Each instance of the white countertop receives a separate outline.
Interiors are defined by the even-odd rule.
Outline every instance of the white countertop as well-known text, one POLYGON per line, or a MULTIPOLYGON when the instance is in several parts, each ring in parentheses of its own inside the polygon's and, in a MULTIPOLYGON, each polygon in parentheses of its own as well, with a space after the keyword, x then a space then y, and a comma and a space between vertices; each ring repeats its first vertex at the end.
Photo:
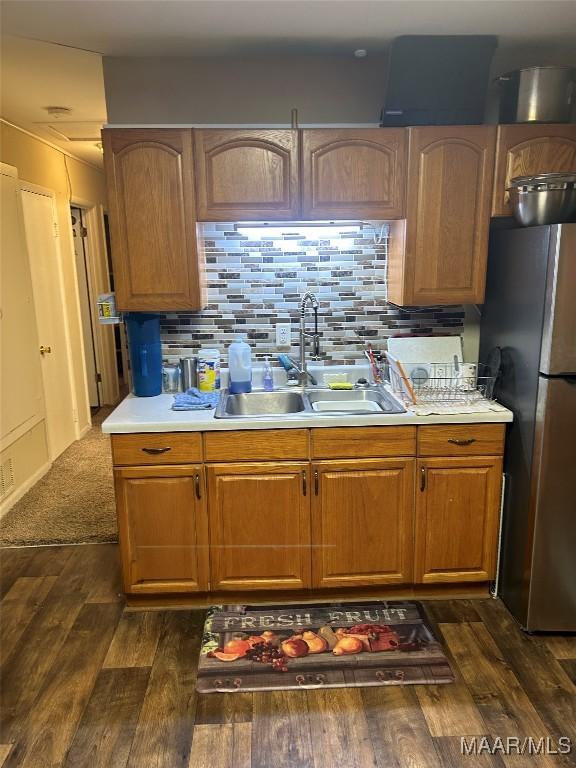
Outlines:
POLYGON ((378 414, 294 415, 223 419, 215 419, 214 410, 194 411, 175 411, 171 409, 173 394, 163 394, 153 397, 136 397, 130 393, 103 423, 102 428, 103 433, 134 433, 191 431, 277 429, 319 427, 370 426, 433 424, 497 423, 511 422, 514 418, 512 412, 500 406, 499 410, 486 412, 421 416, 409 411, 398 414, 378 414))

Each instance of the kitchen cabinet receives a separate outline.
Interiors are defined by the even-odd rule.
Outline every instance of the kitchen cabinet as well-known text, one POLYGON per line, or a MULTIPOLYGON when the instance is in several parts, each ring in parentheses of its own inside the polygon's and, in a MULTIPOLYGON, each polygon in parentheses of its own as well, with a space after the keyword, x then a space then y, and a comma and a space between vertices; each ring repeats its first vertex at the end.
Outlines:
POLYGON ((197 465, 133 467, 116 468, 115 473, 116 497, 123 570, 124 590, 130 594, 170 593, 206 591, 209 587, 208 570, 208 525, 205 502, 203 468, 197 465))
POLYGON ((574 172, 576 168, 576 124, 515 124, 498 126, 496 161, 492 209, 492 216, 501 216, 512 215, 507 189, 513 177, 552 172, 574 172))
POLYGON ((435 457, 419 459, 417 469, 419 489, 417 493, 416 508, 414 581, 418 583, 466 582, 475 581, 485 582, 494 578, 500 508, 502 461, 501 456, 467 456, 463 457, 435 457))
POLYGON ((156 129, 104 129, 103 134, 104 156, 106 173, 117 308, 121 310, 147 311, 168 310, 199 310, 203 303, 202 280, 196 242, 195 211, 192 153, 192 135, 190 130, 156 129))
POLYGON ((196 180, 198 200, 198 220, 217 221, 274 220, 294 219, 299 217, 299 207, 298 130, 280 130, 198 129, 194 131, 195 143, 196 180))
POLYGON ((207 465, 208 483, 211 562, 211 584, 213 590, 282 590, 307 588, 311 586, 309 470, 308 463, 283 461, 207 465))
POLYGON ((131 598, 177 593, 228 593, 231 599, 257 591, 322 590, 437 583, 489 582, 494 575, 500 508, 500 494, 505 425, 496 423, 240 430, 218 430, 197 432, 114 434, 112 444, 124 587, 131 598))
POLYGON ((392 224, 388 270, 388 299, 399 305, 469 304, 482 302, 484 294, 496 127, 482 126, 428 126, 409 129, 406 220, 392 224))
POLYGON ((312 529, 313 585, 318 588, 331 587, 375 586, 381 584, 404 584, 412 582, 414 482, 414 458, 395 459, 369 459, 338 461, 321 461, 313 464, 312 529))
POLYGON ((302 219, 348 219, 352 218, 389 219, 402 218, 404 212, 406 133, 404 129, 306 129, 302 131, 302 219))

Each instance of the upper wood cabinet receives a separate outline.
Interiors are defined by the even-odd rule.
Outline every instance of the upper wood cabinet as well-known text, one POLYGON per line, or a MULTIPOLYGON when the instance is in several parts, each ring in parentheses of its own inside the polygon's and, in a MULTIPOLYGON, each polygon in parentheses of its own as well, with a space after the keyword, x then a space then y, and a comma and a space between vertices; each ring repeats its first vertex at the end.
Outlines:
POLYGON ((310 587, 310 573, 311 567, 310 542, 309 465, 305 462, 264 462, 207 465, 211 556, 211 589, 231 591, 278 589, 300 589, 310 587))
POLYGON ((313 464, 312 531, 313 585, 317 587, 345 587, 408 583, 412 582, 414 480, 414 459, 405 458, 322 461, 313 464))
POLYGON ((355 218, 388 219, 402 218, 404 212, 406 135, 405 129, 307 129, 302 131, 302 218, 307 219, 338 219, 355 218))
POLYGON ((125 591, 132 594, 141 594, 204 591, 208 590, 208 527, 202 466, 182 466, 128 467, 115 470, 116 495, 125 591))
POLYGON ((492 213, 493 216, 512 215, 509 203, 509 196, 506 190, 509 186, 511 179, 515 177, 551 172, 576 172, 576 125, 572 124, 499 125, 498 132, 492 213))
POLYGON ((388 298, 398 305, 414 305, 482 303, 484 294, 496 130, 495 126, 440 126, 409 128, 409 146, 406 221, 392 225, 388 274, 388 298))
POLYGON ((470 456, 462 458, 426 458, 418 461, 419 485, 416 504, 415 583, 487 581, 494 577, 499 517, 502 464, 501 457, 489 456, 477 457, 470 456))
POLYGON ((198 219, 211 221, 282 220, 299 218, 298 159, 298 130, 275 130, 199 129, 195 131, 196 178, 198 201, 198 219))
POLYGON ((196 310, 202 308, 203 298, 196 243, 192 148, 192 134, 191 130, 153 129, 107 129, 103 131, 104 155, 106 171, 117 308, 121 310, 196 310))

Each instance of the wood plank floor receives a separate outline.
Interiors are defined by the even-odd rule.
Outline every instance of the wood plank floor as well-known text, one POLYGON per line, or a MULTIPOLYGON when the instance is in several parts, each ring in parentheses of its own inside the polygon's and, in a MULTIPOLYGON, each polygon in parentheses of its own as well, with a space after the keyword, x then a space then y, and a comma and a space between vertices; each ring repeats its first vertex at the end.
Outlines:
POLYGON ((195 693, 196 662, 204 616, 201 610, 124 611, 116 544, 1 550, 1 696, 0 767, 51 768, 317 768, 342 765, 348 768, 537 768, 541 766, 576 766, 576 637, 528 637, 520 631, 499 600, 431 600, 424 603, 458 676, 454 685, 203 695, 195 693), (571 755, 461 755, 462 737, 550 737, 553 746, 561 736, 572 739, 571 755))

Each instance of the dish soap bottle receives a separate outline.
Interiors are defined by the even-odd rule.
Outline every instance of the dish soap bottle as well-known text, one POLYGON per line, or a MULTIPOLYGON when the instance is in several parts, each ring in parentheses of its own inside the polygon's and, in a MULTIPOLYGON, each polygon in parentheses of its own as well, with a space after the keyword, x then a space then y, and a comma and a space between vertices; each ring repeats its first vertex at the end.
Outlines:
POLYGON ((265 358, 263 374, 263 389, 270 392, 274 390, 273 374, 269 356, 266 356, 265 358))
POLYGON ((230 345, 228 351, 229 383, 229 391, 233 394, 250 392, 252 388, 251 381, 252 376, 251 355, 251 348, 245 341, 243 335, 238 335, 235 340, 230 345))

